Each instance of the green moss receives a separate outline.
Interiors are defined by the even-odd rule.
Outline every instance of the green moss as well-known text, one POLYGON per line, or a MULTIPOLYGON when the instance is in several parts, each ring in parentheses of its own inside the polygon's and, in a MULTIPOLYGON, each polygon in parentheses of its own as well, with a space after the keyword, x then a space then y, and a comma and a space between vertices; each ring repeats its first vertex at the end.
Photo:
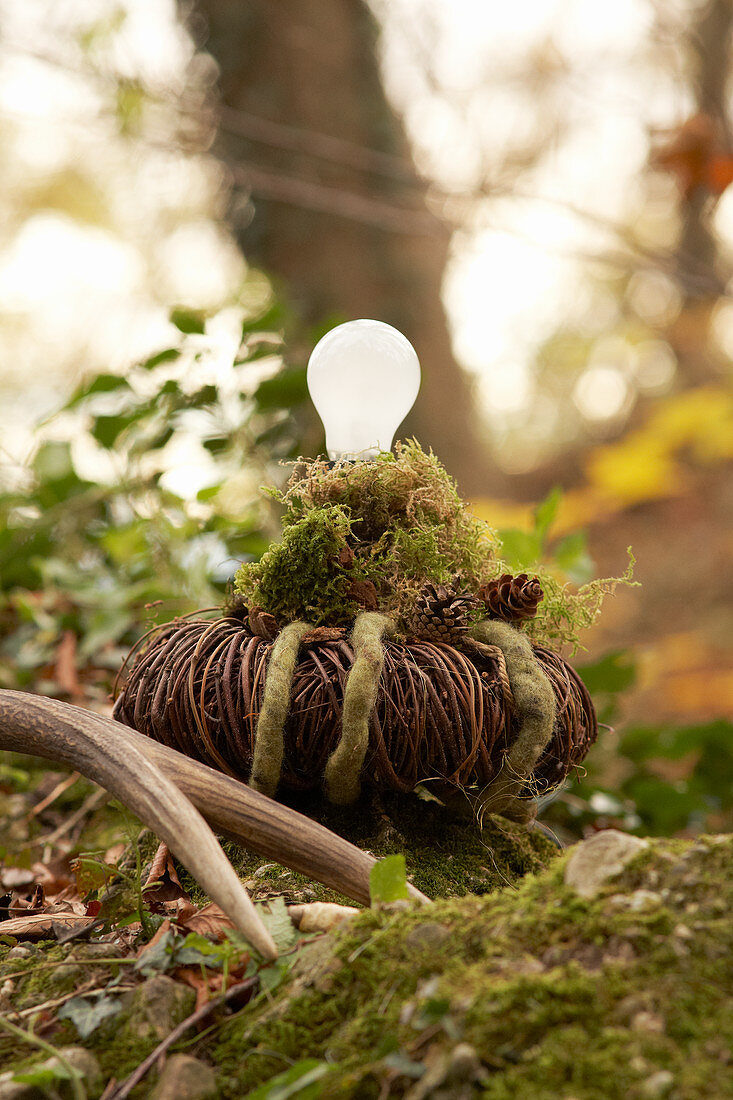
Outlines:
POLYGON ((729 919, 733 889, 728 873, 732 840, 713 838, 686 845, 657 841, 592 901, 581 899, 564 886, 560 859, 547 871, 497 895, 448 899, 400 913, 366 911, 326 953, 317 943, 306 949, 292 979, 269 1003, 260 999, 201 1045, 219 1068, 222 1097, 240 1096, 303 1057, 323 1058, 334 1067, 324 1083, 323 1097, 403 1095, 412 1081, 398 1072, 411 1062, 416 1071, 439 1065, 461 1043, 471 1044, 480 1061, 480 1093, 487 1098, 618 1100, 651 1096, 655 1073, 672 1073, 673 1095, 690 1100, 731 1094, 733 1075, 726 1053, 733 1035, 729 1008, 733 979, 725 961, 733 947, 733 931, 729 919), (427 924, 441 933, 421 933, 427 924))
MULTIPOLYGON (((268 549, 259 562, 242 564, 236 575, 230 607, 259 604, 282 623, 303 618, 318 624, 349 625, 362 605, 353 582, 373 583, 379 610, 394 616, 400 633, 409 634, 416 596, 426 582, 443 583, 458 574, 467 589, 475 593, 485 583, 508 571, 495 531, 474 516, 457 491, 456 484, 433 453, 425 451, 411 439, 371 462, 344 463, 302 462, 297 466, 283 494, 274 493, 286 507, 282 541, 268 549)), ((574 592, 558 581, 547 567, 536 567, 545 595, 536 618, 526 627, 533 640, 544 644, 577 643, 578 632, 596 620, 603 599, 617 584, 630 582, 630 569, 622 578, 593 581, 574 592)), ((477 607, 476 618, 484 613, 477 607)))
MULTIPOLYGON (((489 893, 519 881, 526 874, 539 872, 557 857, 558 849, 541 831, 514 824, 501 817, 487 816, 480 830, 472 819, 461 819, 437 801, 425 801, 416 794, 384 796, 381 800, 366 796, 355 807, 341 808, 326 802, 316 795, 289 795, 290 804, 376 856, 404 853, 409 880, 431 898, 489 893)), ((260 857, 233 842, 224 841, 225 851, 255 900, 283 894, 289 902, 334 901, 346 904, 350 900, 306 877, 275 864, 263 864, 260 857)), ((183 867, 179 869, 181 881, 197 903, 207 900, 183 867)))

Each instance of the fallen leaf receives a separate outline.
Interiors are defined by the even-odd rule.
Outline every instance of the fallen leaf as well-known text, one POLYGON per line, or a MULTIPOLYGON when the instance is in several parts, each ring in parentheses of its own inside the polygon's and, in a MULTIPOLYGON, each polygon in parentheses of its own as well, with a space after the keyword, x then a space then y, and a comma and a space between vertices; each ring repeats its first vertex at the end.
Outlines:
POLYGON ((234 923, 216 903, 211 903, 181 920, 180 916, 178 922, 186 930, 195 932, 201 935, 220 940, 224 939, 226 930, 234 928, 234 923))
POLYGON ((142 891, 146 902, 160 904, 187 897, 186 891, 182 887, 170 852, 166 843, 161 843, 152 862, 148 876, 142 891))
POLYGON ((3 936, 11 935, 19 939, 55 939, 55 929, 58 928, 64 932, 79 931, 88 927, 94 923, 94 918, 79 916, 73 913, 54 913, 44 912, 31 914, 7 920, 0 925, 0 930, 3 936))
POLYGON ((56 657, 54 675, 58 686, 63 693, 76 698, 81 698, 83 694, 83 689, 78 677, 76 665, 76 654, 77 646, 76 637, 73 631, 66 629, 56 650, 56 657))

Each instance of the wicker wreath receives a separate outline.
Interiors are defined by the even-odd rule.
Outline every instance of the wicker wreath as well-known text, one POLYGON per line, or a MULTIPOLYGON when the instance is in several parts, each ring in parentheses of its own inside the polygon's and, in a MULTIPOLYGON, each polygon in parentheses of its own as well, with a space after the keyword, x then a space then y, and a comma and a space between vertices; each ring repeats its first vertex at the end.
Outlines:
POLYGON ((484 619, 456 645, 417 640, 391 641, 392 620, 376 611, 359 614, 352 629, 288 623, 273 639, 256 634, 237 617, 180 619, 156 629, 134 657, 113 713, 120 722, 274 796, 276 789, 307 790, 323 786, 329 800, 346 805, 358 798, 363 786, 406 792, 422 783, 443 797, 457 788, 475 790, 482 809, 525 821, 534 815, 537 796, 557 786, 578 766, 597 736, 597 720, 588 692, 575 671, 556 652, 531 642, 509 623, 484 619))

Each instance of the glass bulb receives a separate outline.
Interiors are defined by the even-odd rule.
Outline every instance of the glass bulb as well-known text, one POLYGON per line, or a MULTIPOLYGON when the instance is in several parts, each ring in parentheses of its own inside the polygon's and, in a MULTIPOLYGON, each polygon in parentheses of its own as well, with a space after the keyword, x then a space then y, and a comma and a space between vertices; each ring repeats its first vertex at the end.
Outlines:
POLYGON ((327 452, 332 460, 373 458, 378 452, 390 450, 397 429, 413 405, 420 386, 420 366, 416 352, 404 335, 386 323, 369 319, 361 319, 342 324, 329 331, 317 344, 310 357, 307 370, 307 381, 310 394, 325 427, 327 452))

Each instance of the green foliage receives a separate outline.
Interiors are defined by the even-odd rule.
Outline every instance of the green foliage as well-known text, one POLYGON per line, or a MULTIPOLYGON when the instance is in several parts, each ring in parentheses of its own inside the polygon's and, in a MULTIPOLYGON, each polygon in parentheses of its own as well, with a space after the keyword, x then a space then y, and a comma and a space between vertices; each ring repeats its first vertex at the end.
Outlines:
POLYGON ((371 869, 369 882, 371 903, 388 903, 408 898, 405 856, 400 854, 395 854, 379 860, 371 869))
POLYGON ((633 653, 620 649, 578 669, 593 698, 601 722, 611 727, 586 761, 587 772, 543 812, 543 821, 576 835, 589 827, 615 827, 645 835, 664 835, 726 830, 733 826, 733 723, 723 719, 691 725, 639 725, 631 722, 614 731, 613 724, 618 721, 622 696, 635 684, 637 673, 633 653))
POLYGON ((122 1006, 118 997, 102 993, 98 993, 92 996, 81 996, 73 998, 60 1007, 57 1014, 58 1019, 69 1019, 74 1025, 80 1037, 86 1039, 107 1019, 115 1015, 120 1011, 122 1006))
POLYGON ((327 1062, 306 1058, 297 1062, 288 1069, 272 1078, 267 1082, 249 1093, 250 1100, 288 1100, 292 1097, 298 1097, 298 1100, 313 1100, 322 1095, 322 1079, 331 1072, 331 1068, 327 1062))
POLYGON ((77 668, 93 665, 98 671, 84 687, 91 691, 115 669, 145 623, 159 613, 165 618, 219 602, 237 559, 258 557, 267 545, 271 520, 257 495, 258 477, 243 479, 242 470, 263 470, 272 459, 291 456, 297 447, 290 409, 302 399, 303 389, 292 385, 294 371, 281 368, 279 337, 271 329, 282 320, 278 306, 242 324, 241 343, 224 371, 216 344, 205 336, 205 318, 175 310, 173 320, 181 334, 178 341, 129 370, 124 377, 105 372, 83 380, 57 415, 39 427, 37 448, 25 468, 0 466, 0 687, 35 686, 58 695, 73 688, 68 676, 60 685, 55 674, 60 641, 68 634, 77 668), (194 499, 166 471, 179 449, 186 448, 186 462, 205 471, 208 480, 194 499))

